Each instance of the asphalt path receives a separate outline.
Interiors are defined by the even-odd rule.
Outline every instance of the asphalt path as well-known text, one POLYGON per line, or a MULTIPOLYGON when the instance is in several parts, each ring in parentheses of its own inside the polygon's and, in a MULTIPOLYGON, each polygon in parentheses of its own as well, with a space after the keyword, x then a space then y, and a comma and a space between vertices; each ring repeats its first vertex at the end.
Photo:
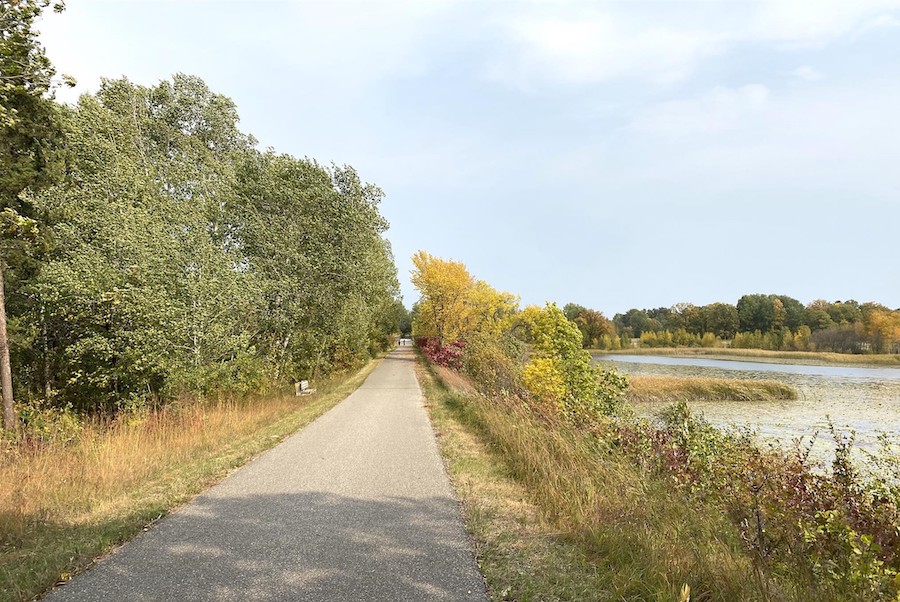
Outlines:
POLYGON ((437 446, 413 369, 415 359, 410 348, 401 347, 390 354, 357 391, 322 417, 238 471, 68 583, 53 590, 45 599, 52 602, 110 600, 162 600, 421 601, 484 601, 488 599, 437 446))

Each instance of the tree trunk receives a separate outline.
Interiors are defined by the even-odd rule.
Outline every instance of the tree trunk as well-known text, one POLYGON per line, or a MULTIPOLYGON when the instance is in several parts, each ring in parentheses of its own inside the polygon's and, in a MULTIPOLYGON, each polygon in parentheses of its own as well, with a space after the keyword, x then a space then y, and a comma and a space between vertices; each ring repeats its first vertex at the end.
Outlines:
POLYGON ((51 395, 51 375, 49 349, 48 336, 48 328, 45 308, 42 302, 41 308, 42 336, 43 370, 44 400, 49 403, 51 395))
POLYGON ((291 335, 289 332, 285 337, 280 346, 281 347, 278 353, 278 359, 276 360, 275 375, 274 379, 277 385, 280 378, 281 374, 282 367, 287 348, 290 341, 291 335))
POLYGON ((7 323, 5 305, 4 276, 4 267, 2 258, 0 258, 0 392, 2 392, 2 427, 6 430, 15 430, 16 420, 14 406, 9 346, 7 331, 7 323))

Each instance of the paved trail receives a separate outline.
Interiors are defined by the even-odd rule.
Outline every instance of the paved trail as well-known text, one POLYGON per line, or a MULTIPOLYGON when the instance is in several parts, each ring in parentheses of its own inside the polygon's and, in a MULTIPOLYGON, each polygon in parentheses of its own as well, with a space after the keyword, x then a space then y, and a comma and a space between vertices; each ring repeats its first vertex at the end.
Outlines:
POLYGON ((328 413, 173 514, 93 568, 47 596, 49 602, 96 600, 227 600, 370 601, 487 600, 483 580, 476 567, 413 372, 413 354, 409 348, 400 348, 387 357, 360 389, 328 413))

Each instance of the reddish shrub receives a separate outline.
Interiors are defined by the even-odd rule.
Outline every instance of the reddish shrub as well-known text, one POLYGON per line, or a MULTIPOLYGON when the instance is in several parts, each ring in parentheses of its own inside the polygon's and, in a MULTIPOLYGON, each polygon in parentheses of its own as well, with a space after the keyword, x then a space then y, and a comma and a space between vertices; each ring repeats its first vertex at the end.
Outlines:
POLYGON ((463 341, 455 341, 446 345, 442 345, 440 339, 436 337, 419 337, 416 341, 417 345, 431 362, 437 365, 446 367, 457 371, 462 368, 462 360, 464 345, 463 341))

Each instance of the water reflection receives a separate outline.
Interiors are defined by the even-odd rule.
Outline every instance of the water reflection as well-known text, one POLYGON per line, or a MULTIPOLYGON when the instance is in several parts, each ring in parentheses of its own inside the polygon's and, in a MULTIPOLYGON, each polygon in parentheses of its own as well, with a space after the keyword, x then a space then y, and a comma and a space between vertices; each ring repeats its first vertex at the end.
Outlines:
POLYGON ((786 362, 775 363, 705 358, 687 358, 664 356, 623 355, 597 355, 595 359, 606 361, 610 361, 645 364, 643 363, 664 365, 706 367, 727 370, 753 372, 773 372, 844 378, 872 378, 882 380, 900 380, 900 368, 884 367, 869 367, 793 364, 786 362))
MULTIPOLYGON (((886 432, 900 438, 900 369, 758 363, 702 358, 676 358, 665 356, 617 356, 597 356, 598 363, 615 366, 622 373, 637 375, 656 375, 777 380, 796 388, 800 395, 800 400, 784 402, 693 402, 690 407, 701 412, 713 423, 718 425, 748 426, 758 430, 761 437, 787 445, 800 436, 807 440, 817 431, 821 431, 817 448, 821 454, 831 448, 828 430, 828 417, 841 431, 856 430, 858 445, 872 450, 876 445, 878 432, 886 432)), ((637 410, 643 414, 653 414, 665 404, 642 404, 637 410)))

